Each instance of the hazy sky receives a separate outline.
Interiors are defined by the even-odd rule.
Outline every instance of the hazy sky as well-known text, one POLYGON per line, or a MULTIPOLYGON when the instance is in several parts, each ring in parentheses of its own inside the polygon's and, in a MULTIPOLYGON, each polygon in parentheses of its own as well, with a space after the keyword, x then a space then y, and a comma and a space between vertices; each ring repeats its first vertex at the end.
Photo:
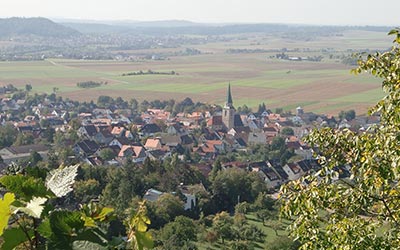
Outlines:
POLYGON ((353 25, 381 25, 400 26, 400 0, 382 0, 378 1, 366 0, 0 0, 0 17, 21 16, 29 17, 36 16, 59 18, 66 18, 120 20, 157 20, 182 19, 200 22, 256 22, 279 23, 326 24, 353 25))

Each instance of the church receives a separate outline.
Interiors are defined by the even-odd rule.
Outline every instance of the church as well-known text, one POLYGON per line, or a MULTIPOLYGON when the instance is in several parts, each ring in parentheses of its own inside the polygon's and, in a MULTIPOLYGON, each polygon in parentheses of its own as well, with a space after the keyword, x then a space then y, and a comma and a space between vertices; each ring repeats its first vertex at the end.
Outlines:
POLYGON ((210 127, 215 130, 219 131, 223 131, 227 132, 233 128, 240 128, 244 127, 243 123, 241 119, 240 114, 237 113, 233 105, 233 101, 230 83, 228 86, 226 102, 222 110, 222 114, 214 115, 208 120, 207 125, 209 127, 210 127))

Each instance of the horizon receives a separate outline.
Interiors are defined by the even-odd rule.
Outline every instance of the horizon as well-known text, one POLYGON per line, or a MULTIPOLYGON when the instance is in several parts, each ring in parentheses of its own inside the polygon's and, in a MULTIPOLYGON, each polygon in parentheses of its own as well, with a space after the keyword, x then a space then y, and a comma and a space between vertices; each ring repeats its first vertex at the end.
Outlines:
POLYGON ((297 23, 269 22, 218 22, 208 22, 196 21, 184 19, 165 19, 145 20, 123 19, 90 19, 80 18, 58 17, 36 16, 7 16, 9 17, 0 16, 0 19, 23 18, 29 19, 30 18, 43 18, 48 19, 56 23, 74 23, 97 24, 112 25, 117 26, 120 24, 151 23, 164 22, 186 22, 201 25, 207 26, 208 25, 212 26, 225 25, 255 25, 260 24, 271 25, 275 25, 312 26, 343 27, 388 27, 395 28, 400 27, 400 25, 396 25, 362 24, 324 24, 302 23, 297 23))
POLYGON ((154 21, 183 20, 197 23, 212 24, 235 24, 239 23, 250 24, 258 23, 289 24, 343 26, 399 26, 400 20, 397 16, 397 11, 400 7, 400 1, 385 0, 379 5, 368 4, 361 0, 347 1, 343 0, 331 1, 323 0, 316 2, 312 0, 302 0, 293 5, 291 0, 283 0, 278 3, 267 0, 250 0, 245 3, 239 0, 233 0, 228 3, 221 0, 186 1, 180 0, 140 0, 133 2, 128 0, 102 1, 88 0, 83 2, 77 0, 63 1, 41 0, 4 0, 0 12, 0 18, 19 17, 44 17, 52 20, 59 19, 68 19, 90 21, 116 22, 120 21, 133 22, 150 22, 154 21))

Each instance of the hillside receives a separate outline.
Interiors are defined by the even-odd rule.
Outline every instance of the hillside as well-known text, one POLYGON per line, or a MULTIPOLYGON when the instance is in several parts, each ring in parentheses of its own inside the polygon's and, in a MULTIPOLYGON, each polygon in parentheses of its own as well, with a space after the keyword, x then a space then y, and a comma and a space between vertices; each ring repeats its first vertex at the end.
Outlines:
POLYGON ((20 18, 14 17, 12 18, 0 19, 0 37, 6 37, 25 36, 34 35, 44 37, 51 37, 64 38, 76 36, 80 35, 80 33, 73 29, 54 22, 48 19, 39 17, 37 18, 20 18))

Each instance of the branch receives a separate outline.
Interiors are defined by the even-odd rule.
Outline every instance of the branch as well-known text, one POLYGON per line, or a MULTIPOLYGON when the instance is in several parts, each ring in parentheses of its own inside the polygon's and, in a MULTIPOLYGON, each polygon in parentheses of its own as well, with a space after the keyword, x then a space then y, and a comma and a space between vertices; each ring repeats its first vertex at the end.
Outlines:
MULTIPOLYGON (((21 229, 27 238, 29 243, 29 249, 33 249, 34 249, 31 241, 30 238, 29 234, 25 227, 19 222, 19 218, 15 217, 17 216, 13 214, 12 216, 17 224, 21 229)), ((28 248, 25 242, 23 242, 25 249, 28 249, 28 248)))

